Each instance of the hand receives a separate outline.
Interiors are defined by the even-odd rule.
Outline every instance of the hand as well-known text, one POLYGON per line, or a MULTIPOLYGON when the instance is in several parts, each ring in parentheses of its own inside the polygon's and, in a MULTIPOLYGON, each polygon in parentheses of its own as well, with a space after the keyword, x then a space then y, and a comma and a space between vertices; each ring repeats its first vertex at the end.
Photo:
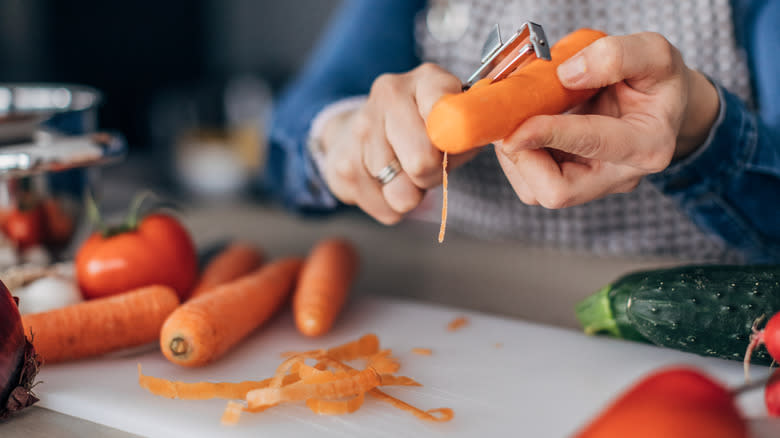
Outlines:
MULTIPOLYGON (((424 64, 412 71, 402 74, 385 74, 376 79, 372 86, 367 102, 360 109, 330 121, 325 126, 322 139, 324 152, 324 177, 332 193, 344 203, 358 206, 381 223, 394 224, 422 201, 425 191, 441 183, 442 153, 433 147, 428 138, 424 121, 436 101, 443 95, 461 92, 461 82, 455 76, 432 64, 424 64), (385 185, 380 184, 375 176, 397 157, 402 168, 401 172, 385 185)), ((470 157, 453 157, 449 164, 456 166, 470 157)))
POLYGON ((560 208, 580 204, 614 193, 629 192, 635 188, 643 176, 661 171, 669 165, 673 158, 681 158, 689 154, 704 141, 717 116, 719 105, 716 89, 703 75, 686 67, 678 50, 659 34, 641 33, 625 36, 608 36, 596 41, 559 67, 558 76, 564 86, 570 89, 605 88, 590 101, 568 114, 530 118, 508 137, 496 145, 497 156, 506 175, 520 199, 528 205, 541 205, 547 208, 560 208))

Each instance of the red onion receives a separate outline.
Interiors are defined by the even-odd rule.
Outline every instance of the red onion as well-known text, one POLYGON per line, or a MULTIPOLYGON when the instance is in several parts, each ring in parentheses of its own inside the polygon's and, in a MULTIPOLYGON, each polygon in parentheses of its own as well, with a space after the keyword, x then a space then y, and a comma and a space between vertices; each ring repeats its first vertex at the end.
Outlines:
POLYGON ((0 419, 4 419, 10 415, 35 403, 39 399, 30 391, 40 363, 32 345, 25 336, 17 304, 17 299, 12 296, 4 284, 0 280, 0 419))

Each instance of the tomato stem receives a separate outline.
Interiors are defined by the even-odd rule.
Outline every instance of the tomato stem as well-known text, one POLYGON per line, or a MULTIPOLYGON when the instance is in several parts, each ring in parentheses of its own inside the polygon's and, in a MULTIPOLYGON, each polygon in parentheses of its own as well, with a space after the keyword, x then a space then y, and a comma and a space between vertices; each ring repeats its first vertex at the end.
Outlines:
POLYGON ((152 209, 167 208, 174 210, 179 210, 178 206, 171 202, 167 202, 160 200, 159 196, 149 190, 145 190, 135 195, 132 200, 130 206, 123 222, 117 225, 111 226, 106 225, 102 218, 99 208, 90 190, 88 190, 86 195, 87 213, 91 223, 106 238, 115 236, 123 233, 135 231, 139 224, 141 218, 152 209), (144 209, 143 207, 146 201, 151 198, 155 200, 154 204, 144 209))
POLYGON ((159 197, 154 193, 148 190, 146 190, 134 196, 125 221, 125 225, 129 230, 133 230, 137 228, 139 220, 141 216, 141 208, 146 200, 151 198, 159 201, 159 197))

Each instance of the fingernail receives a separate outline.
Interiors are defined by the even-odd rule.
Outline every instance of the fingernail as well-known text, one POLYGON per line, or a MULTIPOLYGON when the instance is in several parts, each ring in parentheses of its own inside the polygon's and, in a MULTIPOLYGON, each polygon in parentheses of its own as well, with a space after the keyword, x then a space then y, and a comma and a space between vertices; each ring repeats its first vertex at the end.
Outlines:
POLYGON ((575 83, 584 77, 587 68, 584 56, 580 55, 576 55, 560 65, 557 70, 558 75, 560 80, 569 83, 575 83))

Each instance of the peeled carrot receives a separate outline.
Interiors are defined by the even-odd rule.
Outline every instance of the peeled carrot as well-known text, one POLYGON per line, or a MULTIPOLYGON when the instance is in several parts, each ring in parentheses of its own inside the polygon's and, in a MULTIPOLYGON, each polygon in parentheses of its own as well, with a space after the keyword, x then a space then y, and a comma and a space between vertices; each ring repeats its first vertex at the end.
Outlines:
POLYGON ((214 257, 207 265, 204 269, 197 284, 190 295, 191 299, 217 286, 237 279, 259 268, 263 262, 264 256, 262 251, 251 245, 239 242, 234 242, 214 257))
POLYGON ((357 250, 348 241, 340 239, 328 239, 317 244, 308 257, 300 277, 293 299, 293 311, 298 329, 301 333, 307 336, 319 336, 328 332, 338 316, 346 301, 350 286, 357 272, 358 260, 357 250))
POLYGON ((179 304, 179 300, 174 290, 166 286, 150 286, 108 297, 88 301, 42 313, 23 315, 22 320, 25 332, 30 334, 37 352, 43 359, 45 363, 53 363, 84 358, 107 353, 125 348, 133 347, 156 341, 163 323, 179 304))
POLYGON ((220 286, 185 303, 173 312, 165 322, 160 335, 160 346, 163 353, 171 362, 185 366, 201 366, 216 360, 240 341, 275 314, 293 288, 303 261, 298 258, 286 258, 267 265, 252 273, 226 284, 220 286))
POLYGON ((580 438, 605 438, 620 437, 647 438, 654 437, 677 438, 748 438, 747 426, 736 405, 732 393, 716 381, 694 369, 676 367, 657 372, 643 379, 617 399, 575 437, 580 438))
POLYGON ((433 107, 426 121, 428 134, 434 146, 444 152, 461 153, 507 137, 525 120, 536 115, 562 113, 593 96, 597 90, 567 90, 559 81, 556 70, 559 65, 593 42, 606 35, 601 32, 589 29, 580 29, 566 36, 551 48, 551 61, 535 59, 506 78, 491 84, 489 79, 482 79, 466 92, 444 96, 433 107))

